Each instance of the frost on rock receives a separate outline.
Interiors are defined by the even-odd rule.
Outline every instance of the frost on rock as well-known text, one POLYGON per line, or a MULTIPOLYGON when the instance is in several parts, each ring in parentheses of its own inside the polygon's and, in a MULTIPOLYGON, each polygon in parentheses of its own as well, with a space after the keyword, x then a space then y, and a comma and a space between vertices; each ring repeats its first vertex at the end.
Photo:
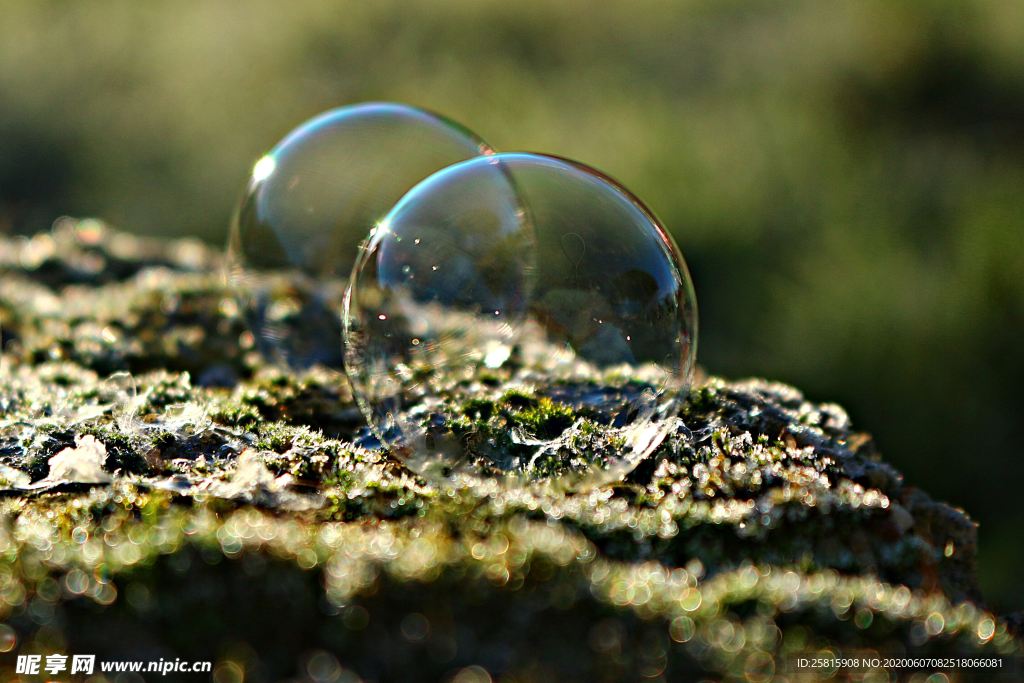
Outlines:
POLYGON ((323 501, 315 496, 296 493, 290 490, 293 480, 291 473, 275 477, 266 466, 260 454, 255 449, 246 449, 238 456, 237 469, 229 481, 209 480, 200 485, 199 490, 205 490, 217 497, 250 503, 272 508, 295 511, 314 509, 322 506, 323 501))
POLYGON ((0 490, 5 489, 20 488, 30 483, 31 479, 29 475, 22 471, 6 465, 0 465, 0 490))
POLYGON ((64 449, 49 459, 49 474, 31 487, 40 488, 66 483, 97 484, 108 483, 113 479, 103 468, 108 453, 104 444, 91 435, 76 437, 76 447, 64 449))

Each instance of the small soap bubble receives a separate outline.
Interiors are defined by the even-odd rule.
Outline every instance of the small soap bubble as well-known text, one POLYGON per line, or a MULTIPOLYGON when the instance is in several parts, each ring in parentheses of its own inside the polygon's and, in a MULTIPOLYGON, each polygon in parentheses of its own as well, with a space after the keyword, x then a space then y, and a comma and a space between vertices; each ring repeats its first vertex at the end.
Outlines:
POLYGON ((379 440, 410 468, 429 477, 458 480, 461 476, 556 482, 570 487, 595 485, 623 477, 658 446, 673 426, 693 375, 697 332, 696 301, 686 265, 675 243, 649 210, 623 186, 589 167, 556 157, 517 153, 475 158, 443 170, 414 187, 383 219, 361 253, 344 301, 347 369, 360 406, 379 440))
POLYGON ((410 106, 388 103, 369 103, 333 109, 300 125, 254 165, 251 179, 233 221, 228 244, 228 279, 235 286, 240 310, 260 351, 273 362, 302 369, 316 364, 338 368, 342 363, 340 301, 360 244, 380 218, 415 184, 444 167, 492 151, 470 131, 444 118, 410 106))

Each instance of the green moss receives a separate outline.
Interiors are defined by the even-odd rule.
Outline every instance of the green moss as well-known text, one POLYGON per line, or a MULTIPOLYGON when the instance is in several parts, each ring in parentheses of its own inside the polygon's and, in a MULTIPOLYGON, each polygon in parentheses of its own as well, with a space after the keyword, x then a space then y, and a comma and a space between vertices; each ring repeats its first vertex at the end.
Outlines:
MULTIPOLYGON (((49 472, 48 459, 86 434, 105 444, 110 485, 62 484, 40 492, 8 487, 0 499, 0 612, 26 647, 109 653, 119 646, 138 652, 154 639, 197 660, 242 639, 281 677, 313 641, 368 677, 390 660, 394 679, 438 680, 455 664, 483 663, 513 680, 623 679, 645 666, 675 680, 710 675, 738 680, 759 656, 781 663, 786 656, 823 650, 928 653, 950 651, 1020 654, 1021 646, 1003 619, 985 610, 974 579, 977 533, 968 516, 907 485, 836 406, 809 403, 792 387, 759 381, 736 383, 710 378, 690 391, 680 422, 656 451, 620 482, 588 491, 488 483, 458 490, 439 489, 406 470, 382 451, 360 448, 352 440, 366 432, 347 385, 339 372, 285 373, 231 353, 184 361, 187 350, 167 348, 134 367, 131 339, 111 333, 86 355, 70 320, 36 317, 28 309, 17 316, 21 353, 5 355, 9 366, 1 384, 0 462, 38 482, 49 472), (135 371, 135 400, 119 399, 106 375, 119 357, 135 371), (412 611, 427 616, 434 634, 422 647, 401 637, 401 623, 412 611), (193 379, 226 365, 239 369, 235 387, 197 386, 193 379), (66 337, 69 360, 38 362, 38 350, 65 343, 45 335, 52 327, 66 337), (448 660, 430 659, 449 637, 461 653, 448 660)), ((484 395, 463 397, 457 430, 515 453, 512 430, 550 438, 572 427, 564 448, 535 464, 533 474, 541 480, 588 466, 598 442, 615 439, 599 420, 525 391, 503 391, 497 376, 484 395)), ((147 289, 145 271, 134 284, 118 285, 139 320, 160 321, 154 330, 132 321, 132 334, 158 339, 181 322, 163 311, 170 296, 177 316, 218 320, 228 293, 194 274, 161 273, 161 295, 147 289)), ((110 290, 95 293, 95 309, 75 319, 103 319, 105 309, 121 311, 110 290)))
POLYGON ((510 413, 513 424, 527 428, 532 434, 545 439, 554 438, 570 427, 574 421, 575 413, 572 408, 561 404, 557 404, 545 397, 536 400, 535 404, 527 408, 510 413))

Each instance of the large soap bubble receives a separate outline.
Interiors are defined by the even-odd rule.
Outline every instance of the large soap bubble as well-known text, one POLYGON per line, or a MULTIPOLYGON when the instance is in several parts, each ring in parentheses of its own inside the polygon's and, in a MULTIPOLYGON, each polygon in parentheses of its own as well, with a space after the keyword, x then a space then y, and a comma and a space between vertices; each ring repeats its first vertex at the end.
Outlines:
POLYGON ((316 117, 296 128, 256 163, 244 197, 233 220, 228 245, 229 277, 239 294, 238 303, 261 351, 273 361, 301 368, 318 363, 331 368, 342 366, 340 301, 360 245, 371 229, 409 189, 436 171, 478 155, 491 153, 490 148, 470 131, 440 116, 402 104, 368 103, 335 109, 316 117))
POLYGON ((412 189, 376 228, 354 268, 344 304, 348 373, 361 407, 378 438, 411 469, 433 478, 485 477, 557 481, 573 486, 600 483, 623 476, 659 445, 674 424, 693 375, 697 330, 695 298, 685 263, 671 237, 638 199, 616 182, 586 166, 555 157, 516 153, 476 158, 438 172, 412 189))

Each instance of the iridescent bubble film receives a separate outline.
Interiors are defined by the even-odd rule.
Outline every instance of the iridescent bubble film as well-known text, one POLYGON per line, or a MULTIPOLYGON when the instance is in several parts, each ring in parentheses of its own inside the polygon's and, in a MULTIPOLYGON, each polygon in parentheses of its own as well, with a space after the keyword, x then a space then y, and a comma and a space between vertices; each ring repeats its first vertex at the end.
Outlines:
POLYGON ((501 479, 557 481, 570 486, 598 484, 623 476, 658 446, 674 423, 693 374, 697 329, 695 297, 685 263, 673 240, 641 202, 616 182, 583 165, 550 156, 515 153, 472 159, 439 172, 411 190, 379 225, 355 267, 346 299, 347 369, 361 407, 379 439, 412 469, 432 477, 484 476, 501 479))
POLYGON ((238 286, 240 308, 261 351, 273 361, 300 368, 318 364, 333 368, 342 366, 340 299, 360 245, 370 230, 410 188, 436 171, 492 150, 470 131, 440 116, 409 106, 389 103, 368 103, 336 109, 316 117, 296 128, 255 165, 247 190, 233 221, 228 244, 230 280, 238 286))

